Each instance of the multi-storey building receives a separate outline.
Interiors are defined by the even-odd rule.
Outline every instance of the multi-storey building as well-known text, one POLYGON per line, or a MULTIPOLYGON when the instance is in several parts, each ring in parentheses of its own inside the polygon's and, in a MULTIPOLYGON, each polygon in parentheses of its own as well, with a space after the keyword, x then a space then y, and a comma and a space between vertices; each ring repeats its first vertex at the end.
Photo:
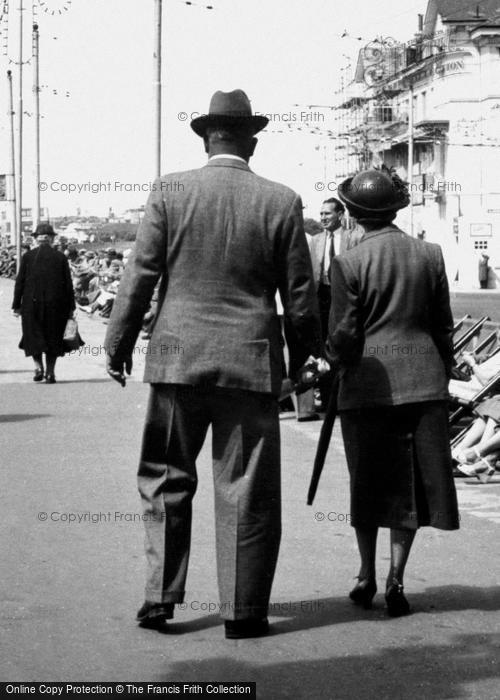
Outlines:
POLYGON ((420 17, 418 33, 404 45, 387 37, 376 40, 360 51, 353 81, 347 86, 337 107, 337 143, 336 178, 340 179, 370 165, 383 162, 394 167, 411 186, 413 205, 398 216, 398 223, 413 234, 441 244, 445 253, 450 279, 456 278, 463 287, 477 286, 477 263, 482 251, 490 256, 490 286, 500 286, 500 3, 496 0, 488 0, 458 3, 453 0, 429 0, 425 17, 420 17))

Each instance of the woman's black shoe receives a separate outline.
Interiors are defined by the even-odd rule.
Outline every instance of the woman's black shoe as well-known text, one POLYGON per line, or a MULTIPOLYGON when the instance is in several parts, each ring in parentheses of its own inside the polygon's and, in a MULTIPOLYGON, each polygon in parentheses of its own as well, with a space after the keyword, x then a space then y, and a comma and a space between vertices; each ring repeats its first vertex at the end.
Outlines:
POLYGON ((388 615, 392 617, 397 617, 407 615, 411 612, 410 606, 403 592, 404 588, 397 579, 393 579, 391 584, 387 585, 385 597, 388 615))
POLYGON ((45 383, 49 384, 53 384, 56 383, 55 375, 51 374, 47 374, 45 379, 45 383))
POLYGON ((42 381, 44 377, 44 373, 43 370, 40 370, 38 369, 34 371, 33 381, 38 382, 42 381))
POLYGON ((370 609, 372 606, 372 600, 377 590, 375 579, 362 579, 358 577, 358 582, 354 588, 349 592, 349 597, 355 604, 363 606, 364 609, 370 609))

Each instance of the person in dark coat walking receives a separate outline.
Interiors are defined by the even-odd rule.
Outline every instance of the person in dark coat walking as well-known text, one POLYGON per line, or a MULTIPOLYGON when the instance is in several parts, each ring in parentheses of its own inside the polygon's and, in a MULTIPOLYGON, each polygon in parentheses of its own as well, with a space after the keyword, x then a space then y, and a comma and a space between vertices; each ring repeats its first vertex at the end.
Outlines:
POLYGON ((489 257, 486 253, 482 253, 481 257, 478 264, 478 276, 481 289, 488 289, 489 267, 489 257))
POLYGON ((378 527, 391 529, 391 561, 386 584, 386 600, 389 616, 401 616, 411 611, 403 592, 403 574, 416 531, 419 527, 427 525, 446 530, 459 529, 459 519, 448 432, 448 382, 453 361, 452 331, 453 323, 443 257, 439 246, 410 237, 392 223, 398 209, 408 206, 409 198, 404 182, 387 170, 368 170, 346 180, 339 188, 339 196, 364 232, 358 245, 332 261, 332 298, 327 355, 340 376, 338 403, 351 487, 351 524, 355 527, 361 560, 358 582, 349 595, 353 601, 368 608, 376 592, 375 559, 378 527))
POLYGON ((12 308, 15 315, 22 315, 22 337, 18 347, 24 350, 26 356, 32 356, 35 366, 34 381, 40 382, 45 378, 45 382, 49 384, 55 383, 55 366, 57 357, 65 354, 63 338, 67 320, 73 316, 75 308, 74 293, 68 261, 64 254, 52 248, 55 232, 50 224, 40 224, 33 235, 37 239, 38 247, 29 251, 22 257, 19 272, 16 279, 12 308), (45 371, 43 364, 43 354, 45 354, 45 371))

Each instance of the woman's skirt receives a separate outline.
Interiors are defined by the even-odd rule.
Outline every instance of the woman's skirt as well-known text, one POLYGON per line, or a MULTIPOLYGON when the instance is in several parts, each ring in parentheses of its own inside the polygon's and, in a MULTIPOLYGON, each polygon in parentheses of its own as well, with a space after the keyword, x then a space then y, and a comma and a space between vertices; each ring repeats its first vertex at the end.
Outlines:
POLYGON ((475 409, 474 412, 476 414, 480 417, 486 420, 491 417, 497 424, 500 424, 500 395, 494 395, 494 396, 481 402, 475 409))
POLYGON ((380 527, 412 529, 427 525, 446 530, 459 529, 459 517, 456 493, 453 477, 448 426, 448 407, 445 401, 433 401, 340 411, 343 438, 350 477, 351 501, 351 523, 353 527, 367 528, 380 527))

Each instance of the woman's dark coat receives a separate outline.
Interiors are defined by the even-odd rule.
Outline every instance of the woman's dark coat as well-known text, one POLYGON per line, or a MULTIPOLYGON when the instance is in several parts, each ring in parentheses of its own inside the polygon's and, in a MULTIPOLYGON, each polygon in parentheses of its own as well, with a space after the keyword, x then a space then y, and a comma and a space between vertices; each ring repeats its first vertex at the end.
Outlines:
POLYGON ((68 261, 64 255, 47 244, 42 244, 38 248, 28 251, 22 258, 19 272, 16 280, 12 308, 21 310, 22 320, 22 336, 19 347, 25 351, 27 357, 44 353, 55 356, 62 356, 65 352, 63 338, 66 322, 75 309, 74 293, 68 261))

